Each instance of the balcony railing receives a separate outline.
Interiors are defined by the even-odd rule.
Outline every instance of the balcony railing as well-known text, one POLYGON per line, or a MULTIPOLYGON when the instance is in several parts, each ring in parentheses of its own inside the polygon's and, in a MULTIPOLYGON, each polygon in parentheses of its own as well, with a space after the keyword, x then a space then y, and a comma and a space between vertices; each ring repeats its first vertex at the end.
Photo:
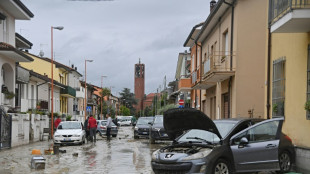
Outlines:
POLYGON ((269 20, 270 24, 274 23, 280 19, 282 17, 293 10, 294 9, 310 9, 310 1, 308 0, 270 0, 269 9, 269 20))
POLYGON ((64 87, 66 88, 61 89, 60 94, 61 92, 61 95, 68 97, 76 97, 76 90, 73 88, 69 86, 64 87))
POLYGON ((230 52, 226 52, 220 51, 217 52, 213 52, 213 54, 209 54, 209 55, 206 61, 203 62, 204 66, 203 65, 204 71, 203 69, 204 75, 205 75, 212 71, 221 71, 225 72, 229 71, 233 71, 236 69, 231 61, 231 57, 230 52))

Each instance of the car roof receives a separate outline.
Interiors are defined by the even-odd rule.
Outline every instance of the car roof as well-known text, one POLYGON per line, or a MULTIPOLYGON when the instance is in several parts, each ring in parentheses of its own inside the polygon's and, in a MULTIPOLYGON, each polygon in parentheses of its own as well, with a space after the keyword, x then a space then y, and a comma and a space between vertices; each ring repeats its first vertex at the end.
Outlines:
POLYGON ((215 122, 224 122, 237 123, 247 121, 262 121, 266 119, 256 118, 246 118, 240 117, 238 118, 230 118, 222 119, 212 120, 215 122))

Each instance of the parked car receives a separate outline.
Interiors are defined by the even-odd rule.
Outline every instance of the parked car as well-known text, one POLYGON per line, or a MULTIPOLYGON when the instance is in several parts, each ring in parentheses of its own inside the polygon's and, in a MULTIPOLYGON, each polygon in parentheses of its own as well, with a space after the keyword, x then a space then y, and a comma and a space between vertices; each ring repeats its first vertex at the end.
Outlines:
POLYGON ((156 115, 154 118, 154 120, 151 126, 151 130, 150 141, 152 144, 155 143, 156 140, 170 140, 167 133, 166 132, 163 125, 163 115, 156 115))
POLYGON ((154 118, 155 117, 139 117, 139 119, 138 119, 135 127, 134 128, 134 139, 143 138, 141 137, 145 138, 149 138, 150 126, 152 126, 148 123, 152 123, 154 118))
POLYGON ((118 120, 118 124, 121 126, 130 126, 131 124, 131 119, 129 118, 127 119, 122 119, 118 120))
MULTIPOLYGON (((107 125, 106 127, 107 123, 107 120, 97 120, 97 132, 98 132, 100 136, 106 135, 107 125)), ((116 137, 118 133, 118 128, 112 121, 111 133, 112 137, 116 137)))
POLYGON ((294 161, 295 153, 292 141, 289 137, 282 132, 283 118, 278 118, 266 120, 250 118, 245 118, 217 120, 213 121, 200 111, 191 108, 181 109, 178 108, 169 110, 164 113, 164 126, 169 137, 177 139, 170 145, 157 150, 152 155, 152 168, 155 173, 205 173, 209 174, 222 173, 273 171, 279 171, 283 173, 289 172, 294 161))
POLYGON ((54 144, 81 144, 85 143, 85 138, 86 134, 84 128, 83 130, 83 125, 81 122, 77 121, 64 121, 66 122, 61 122, 58 126, 55 133, 54 134, 54 144))

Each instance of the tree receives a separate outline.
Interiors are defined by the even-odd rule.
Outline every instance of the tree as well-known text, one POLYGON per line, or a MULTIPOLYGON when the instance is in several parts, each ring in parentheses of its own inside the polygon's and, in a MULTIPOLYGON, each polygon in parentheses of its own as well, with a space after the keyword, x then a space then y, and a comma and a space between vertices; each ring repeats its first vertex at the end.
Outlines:
POLYGON ((130 92, 130 89, 128 88, 124 88, 122 92, 120 94, 120 98, 122 102, 122 104, 128 108, 129 108, 130 112, 131 115, 135 115, 135 108, 133 107, 136 103, 137 105, 137 100, 135 98, 134 94, 130 92))
POLYGON ((120 109, 121 115, 126 116, 130 116, 130 109, 125 106, 121 106, 120 109))

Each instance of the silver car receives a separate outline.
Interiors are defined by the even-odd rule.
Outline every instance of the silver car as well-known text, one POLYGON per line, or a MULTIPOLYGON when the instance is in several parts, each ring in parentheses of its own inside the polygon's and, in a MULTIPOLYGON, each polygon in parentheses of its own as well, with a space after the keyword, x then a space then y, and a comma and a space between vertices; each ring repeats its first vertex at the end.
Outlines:
POLYGON ((290 138, 282 132, 283 117, 269 120, 243 118, 237 119, 229 119, 213 121, 200 111, 192 108, 180 109, 178 108, 169 110, 164 113, 164 127, 169 137, 176 140, 170 145, 153 152, 151 165, 155 174, 162 173, 198 173, 211 174, 223 173, 228 174, 238 172, 280 171, 282 173, 290 171, 295 155, 294 147, 290 138))

